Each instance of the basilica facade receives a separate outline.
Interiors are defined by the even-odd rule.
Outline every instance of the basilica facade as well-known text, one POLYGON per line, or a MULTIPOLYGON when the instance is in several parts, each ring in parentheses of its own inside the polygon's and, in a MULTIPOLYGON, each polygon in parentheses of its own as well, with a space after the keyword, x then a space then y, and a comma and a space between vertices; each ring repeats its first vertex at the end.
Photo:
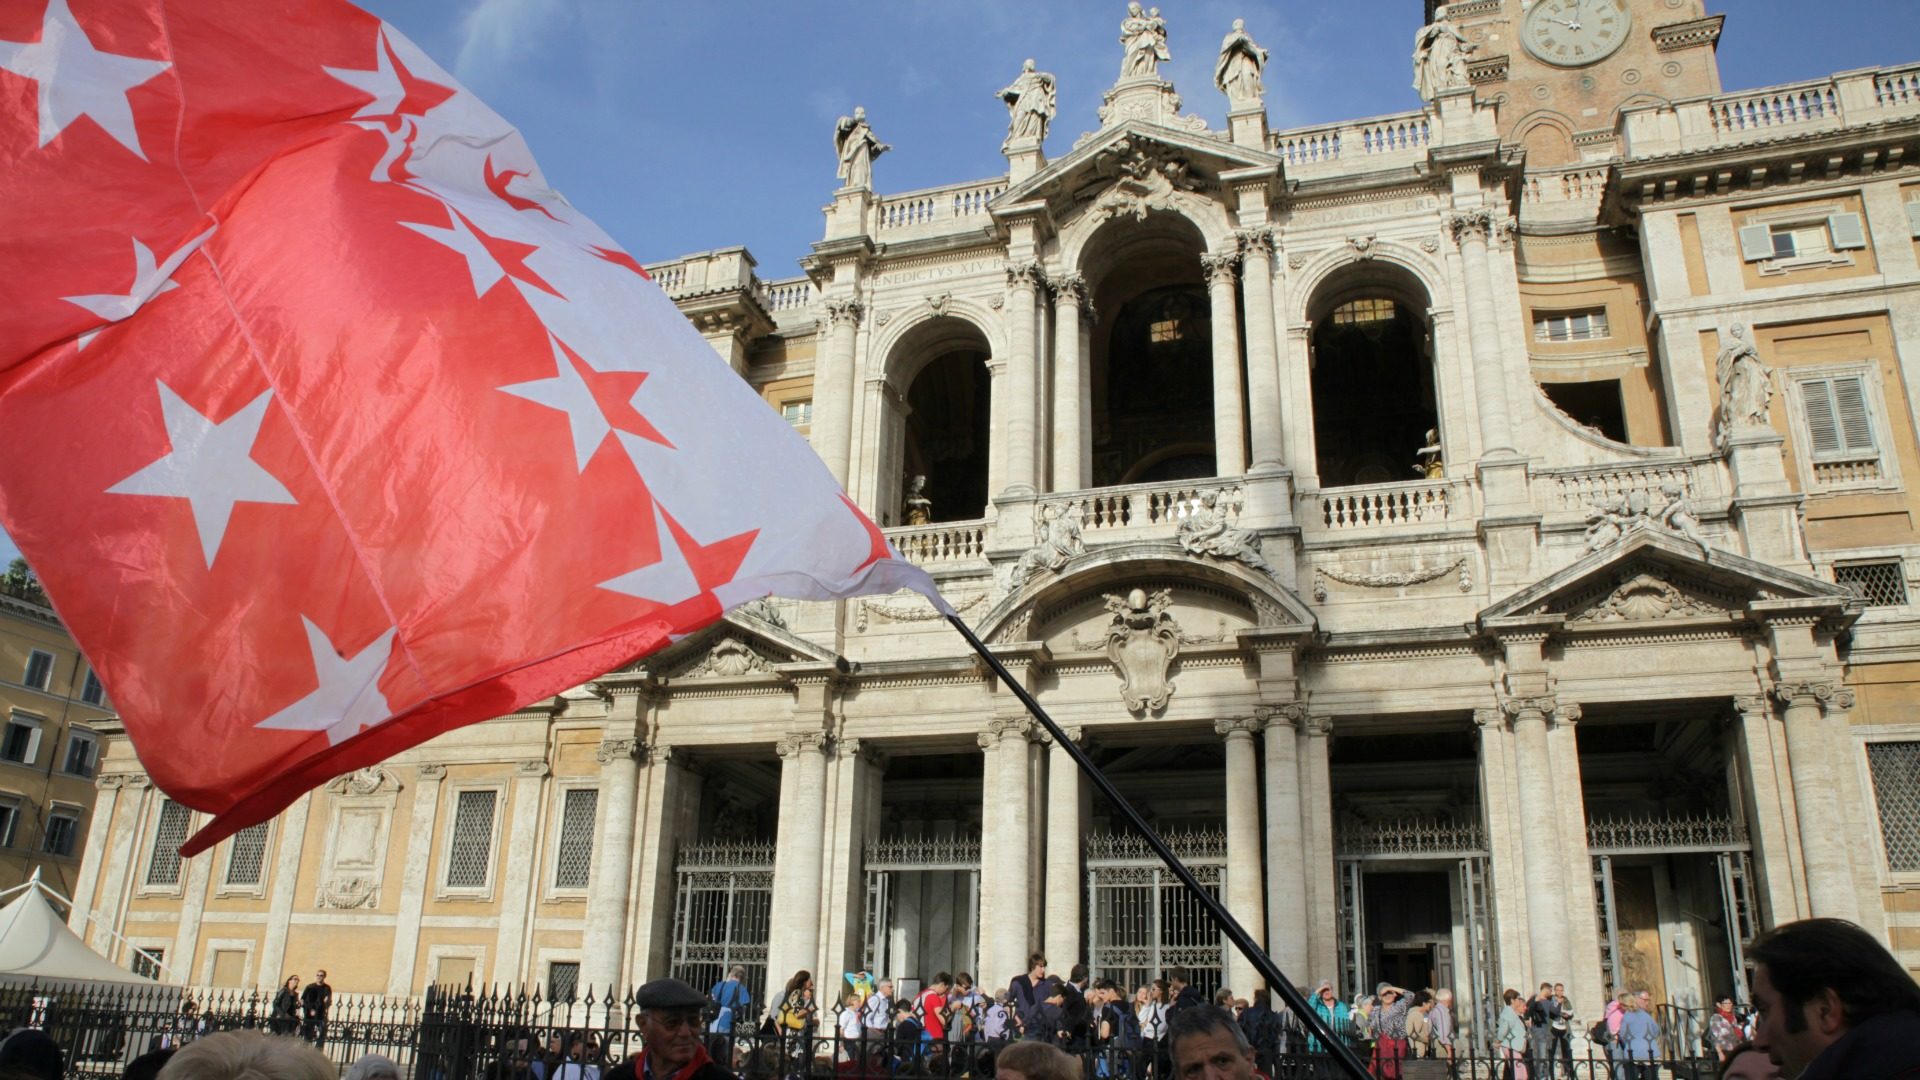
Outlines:
MULTIPOLYGON (((840 122, 841 186, 799 275, 764 277, 744 246, 689 255, 647 267, 728 363, 801 430, 857 500, 1300 984, 1451 986, 1475 1016, 1504 989, 1558 980, 1590 1016, 1614 987, 1687 1007, 1746 992, 1745 946, 1765 927, 1817 914, 1857 919, 1920 970, 1920 650, 1916 415, 1906 376, 1920 371, 1920 64, 1728 94, 1714 60, 1723 21, 1695 0, 1589 0, 1578 19, 1554 19, 1558 0, 1471 0, 1425 11, 1414 64, 1420 109, 1296 130, 1269 130, 1257 25, 1227 34, 1211 91, 1227 95, 1224 131, 1186 110, 1159 61, 1213 33, 1129 11, 1119 72, 1095 118, 1055 116, 1053 78, 1030 64, 1009 84, 1004 173, 884 195, 884 106, 840 122)), ((337 780, 194 861, 171 854, 197 822, 149 786, 125 738, 108 738, 74 923, 97 948, 132 964, 129 941, 180 982, 267 986, 320 965, 340 990, 414 994, 430 981, 533 982, 560 993, 674 973, 704 987, 737 962, 761 994, 799 968, 925 979, 944 969, 1003 986, 1035 949, 1133 986, 1177 964, 1246 995, 1257 977, 927 603, 905 595, 828 604, 762 601, 630 668, 337 780)))

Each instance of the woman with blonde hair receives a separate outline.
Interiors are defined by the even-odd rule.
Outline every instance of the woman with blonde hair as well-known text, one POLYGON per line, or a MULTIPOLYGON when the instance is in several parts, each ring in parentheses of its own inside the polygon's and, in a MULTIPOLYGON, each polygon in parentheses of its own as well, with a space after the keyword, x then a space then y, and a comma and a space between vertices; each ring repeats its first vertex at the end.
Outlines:
POLYGON ((158 1080, 325 1080, 338 1080, 338 1070, 325 1056, 311 1046, 295 1038, 271 1036, 255 1031, 240 1030, 210 1034, 197 1039, 175 1052, 160 1073, 158 1080))

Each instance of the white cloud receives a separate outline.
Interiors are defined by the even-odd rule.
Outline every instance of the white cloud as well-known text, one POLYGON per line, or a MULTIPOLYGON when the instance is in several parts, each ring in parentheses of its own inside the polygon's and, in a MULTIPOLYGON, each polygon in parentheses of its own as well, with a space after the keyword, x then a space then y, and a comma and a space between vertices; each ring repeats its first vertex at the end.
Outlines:
POLYGON ((570 18, 565 0, 476 0, 460 17, 458 24, 458 49, 454 65, 455 73, 463 79, 468 79, 533 51, 545 38, 570 18))

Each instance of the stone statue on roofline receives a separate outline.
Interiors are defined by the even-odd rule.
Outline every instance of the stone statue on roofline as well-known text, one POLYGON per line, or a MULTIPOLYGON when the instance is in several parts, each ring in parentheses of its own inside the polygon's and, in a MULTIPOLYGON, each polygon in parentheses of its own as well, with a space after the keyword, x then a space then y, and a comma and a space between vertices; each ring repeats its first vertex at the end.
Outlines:
POLYGON ((1235 527, 1231 523, 1239 508, 1238 500, 1222 500, 1223 491, 1210 490, 1201 495, 1197 503, 1180 522, 1176 531, 1176 538, 1181 548, 1189 554, 1238 561, 1258 570, 1272 574, 1272 568, 1260 553, 1260 538, 1251 532, 1235 527))
POLYGON ((863 107, 856 107, 852 116, 839 118, 835 131, 835 146, 839 164, 837 175, 845 188, 870 188, 872 179, 872 160, 892 148, 877 138, 869 124, 863 107))
POLYGON ((1448 6, 1442 5, 1435 9, 1433 20, 1418 32, 1413 57, 1414 87, 1423 100, 1431 101, 1444 91, 1464 88, 1469 85, 1466 57, 1478 48, 1448 19, 1448 6))
POLYGON ((1009 128, 1006 145, 1021 140, 1044 141, 1056 111, 1057 99, 1055 79, 1051 73, 1037 71, 1034 59, 1027 59, 1019 76, 1008 86, 999 91, 997 96, 1007 104, 1010 113, 1009 128))
POLYGON ((1769 428, 1769 409, 1774 390, 1772 371, 1763 361, 1754 345, 1746 339, 1744 325, 1735 323, 1730 332, 1731 340, 1720 352, 1716 360, 1716 378, 1720 388, 1720 400, 1717 417, 1717 440, 1723 449, 1729 438, 1735 431, 1769 428))
POLYGON ((1235 19, 1230 32, 1223 41, 1215 69, 1215 84, 1228 98, 1231 106, 1257 104, 1263 96, 1262 74, 1269 57, 1268 51, 1256 44, 1245 30, 1243 19, 1235 19))
POLYGON ((1121 77, 1157 76, 1159 64, 1171 60, 1167 45, 1166 21, 1160 16, 1158 7, 1145 12, 1138 0, 1128 3, 1128 13, 1121 26, 1121 42, 1124 48, 1121 77))

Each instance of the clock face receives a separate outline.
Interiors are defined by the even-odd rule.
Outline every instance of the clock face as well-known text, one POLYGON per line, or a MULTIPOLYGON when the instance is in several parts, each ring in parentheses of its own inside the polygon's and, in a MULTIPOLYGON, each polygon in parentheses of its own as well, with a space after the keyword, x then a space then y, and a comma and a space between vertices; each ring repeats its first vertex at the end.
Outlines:
POLYGON ((1594 63, 1612 54, 1626 41, 1631 19, 1623 0, 1536 0, 1526 17, 1522 35, 1527 50, 1538 59, 1557 66, 1576 67, 1594 63))

